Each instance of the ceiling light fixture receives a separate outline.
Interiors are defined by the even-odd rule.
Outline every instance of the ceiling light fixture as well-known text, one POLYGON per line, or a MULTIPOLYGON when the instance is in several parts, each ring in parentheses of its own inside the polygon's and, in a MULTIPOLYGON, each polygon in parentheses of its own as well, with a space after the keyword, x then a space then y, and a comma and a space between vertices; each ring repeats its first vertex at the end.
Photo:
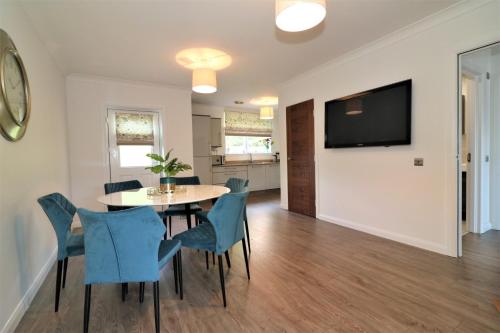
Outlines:
POLYGON ((276 0, 276 8, 275 19, 277 27, 283 31, 292 32, 304 31, 312 28, 322 22, 326 15, 326 0, 276 0))
POLYGON ((260 108, 260 119, 267 120, 273 119, 273 107, 271 106, 264 106, 260 108))
POLYGON ((226 68, 231 64, 232 60, 230 56, 224 52, 219 50, 208 48, 193 48, 180 51, 176 56, 177 63, 186 68, 193 70, 192 81, 192 88, 194 92, 205 94, 213 93, 217 91, 217 86, 216 71, 226 68))

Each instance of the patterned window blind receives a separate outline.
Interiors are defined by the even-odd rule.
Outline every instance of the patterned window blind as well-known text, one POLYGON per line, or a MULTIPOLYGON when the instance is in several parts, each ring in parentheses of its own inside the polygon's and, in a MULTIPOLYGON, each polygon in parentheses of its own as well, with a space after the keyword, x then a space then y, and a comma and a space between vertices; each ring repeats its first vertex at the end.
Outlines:
POLYGON ((146 113, 134 113, 120 112, 115 115, 117 145, 154 145, 153 115, 146 113))
POLYGON ((249 112, 229 111, 225 111, 225 135, 232 136, 261 136, 270 137, 272 134, 272 120, 261 120, 258 113, 249 112))

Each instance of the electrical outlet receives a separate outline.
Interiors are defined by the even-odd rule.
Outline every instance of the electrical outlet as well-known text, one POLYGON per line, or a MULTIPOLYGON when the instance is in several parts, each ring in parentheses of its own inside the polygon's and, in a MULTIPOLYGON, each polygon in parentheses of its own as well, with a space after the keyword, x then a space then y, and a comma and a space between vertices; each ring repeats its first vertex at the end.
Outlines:
POLYGON ((424 166, 424 159, 422 158, 414 158, 414 166, 424 166))

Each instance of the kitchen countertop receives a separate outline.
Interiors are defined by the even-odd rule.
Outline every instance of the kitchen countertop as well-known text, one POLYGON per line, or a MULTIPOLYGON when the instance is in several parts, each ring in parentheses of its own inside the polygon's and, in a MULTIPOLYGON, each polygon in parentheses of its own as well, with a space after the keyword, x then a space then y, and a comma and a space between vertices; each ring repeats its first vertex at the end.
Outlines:
POLYGON ((278 164, 281 162, 269 161, 257 161, 253 162, 247 161, 237 161, 233 162, 226 162, 225 164, 221 165, 213 165, 213 167, 227 167, 240 166, 259 165, 273 165, 278 164))

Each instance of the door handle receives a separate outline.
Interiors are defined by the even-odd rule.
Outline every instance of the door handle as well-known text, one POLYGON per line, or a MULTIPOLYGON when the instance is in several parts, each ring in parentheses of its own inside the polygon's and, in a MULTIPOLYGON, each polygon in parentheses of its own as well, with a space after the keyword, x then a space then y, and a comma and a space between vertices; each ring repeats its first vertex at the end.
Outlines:
POLYGON ((468 153, 467 156, 467 162, 471 162, 471 153, 468 153))
POLYGON ((289 161, 294 160, 290 157, 288 157, 287 160, 289 161))

